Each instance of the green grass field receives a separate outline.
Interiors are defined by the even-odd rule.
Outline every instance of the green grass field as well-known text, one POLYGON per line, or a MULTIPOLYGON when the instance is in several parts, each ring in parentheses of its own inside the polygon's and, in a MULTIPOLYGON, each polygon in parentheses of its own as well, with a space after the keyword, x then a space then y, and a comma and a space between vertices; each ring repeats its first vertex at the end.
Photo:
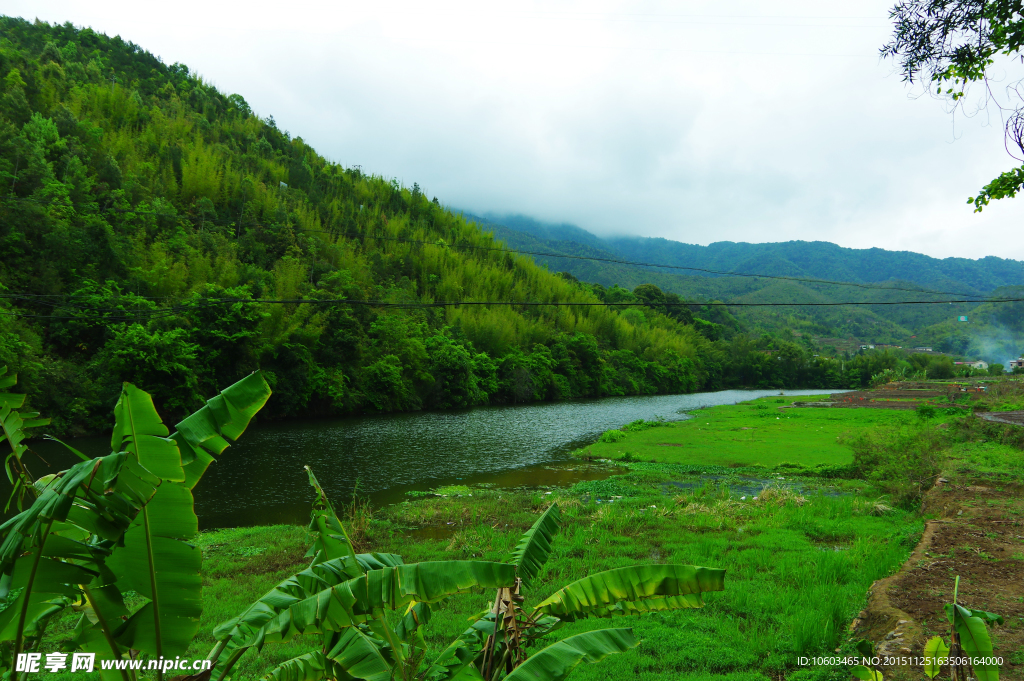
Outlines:
MULTIPOLYGON (((602 679, 702 679, 708 677, 757 680, 810 675, 795 666, 796 655, 827 654, 844 641, 844 627, 865 602, 865 592, 873 581, 898 569, 915 542, 922 525, 912 513, 894 509, 875 516, 877 492, 864 483, 843 482, 834 488, 808 479, 798 495, 779 487, 754 502, 713 483, 682 491, 669 484, 683 479, 675 466, 646 463, 623 475, 562 490, 508 490, 473 488, 473 496, 418 499, 376 511, 360 541, 360 550, 399 552, 407 561, 506 557, 522 533, 552 500, 560 503, 565 523, 540 582, 527 595, 527 604, 537 603, 567 583, 596 571, 639 563, 687 563, 727 569, 726 591, 708 595, 706 609, 575 623, 558 631, 559 638, 600 626, 630 626, 642 641, 639 648, 591 666, 581 666, 570 677, 579 681, 602 679), (621 496, 615 503, 599 503, 598 496, 621 496)), ((204 611, 201 630, 187 657, 203 658, 213 645, 212 628, 242 610, 279 581, 305 566, 305 530, 292 526, 229 529, 202 533, 199 542, 205 556, 204 611)), ((487 607, 493 593, 456 596, 442 605, 431 620, 427 639, 436 652, 467 627, 466 617, 487 607)), ((249 652, 235 670, 234 679, 258 679, 278 663, 308 650, 315 641, 301 638, 284 645, 267 645, 261 653, 249 652)), ((69 615, 49 631, 51 651, 70 636, 74 621, 69 615)), ((65 677, 84 681, 92 675, 76 674, 65 677)), ((812 678, 826 678, 829 673, 818 669, 812 678)))
MULTIPOLYGON (((575 671, 572 679, 676 679, 723 675, 737 679, 764 679, 795 672, 795 656, 828 653, 841 643, 845 626, 862 605, 871 582, 894 571, 905 560, 922 525, 903 510, 874 516, 875 493, 866 487, 833 497, 834 490, 804 491, 803 497, 783 492, 775 500, 743 501, 723 488, 709 485, 680 493, 664 484, 680 478, 670 466, 649 466, 603 483, 622 500, 599 504, 591 492, 602 483, 587 483, 579 489, 542 491, 474 489, 474 497, 421 499, 379 511, 369 528, 362 550, 389 550, 403 555, 406 561, 483 558, 502 559, 511 551, 520 535, 551 500, 560 503, 566 520, 541 581, 527 596, 527 604, 538 602, 568 582, 600 570, 640 563, 686 563, 726 568, 726 592, 709 594, 707 608, 604 621, 584 621, 561 629, 559 638, 600 626, 632 626, 643 643, 636 650, 575 671), (409 532, 407 528, 422 528, 426 522, 436 533, 409 532)), ((213 625, 238 611, 289 571, 279 569, 301 554, 301 532, 290 527, 216 531, 203 535, 204 550, 212 568, 206 589, 203 634, 194 649, 199 657, 214 643, 208 634, 213 625)), ((467 626, 466 617, 488 606, 492 593, 457 596, 443 605, 431 620, 428 642, 438 651, 467 626)), ((304 650, 307 641, 268 647, 258 657, 250 653, 238 671, 240 678, 256 678, 271 666, 304 650)))
MULTIPOLYGON (((625 474, 564 488, 533 489, 451 488, 448 495, 420 498, 353 516, 359 550, 400 553, 406 560, 505 559, 521 535, 550 502, 559 502, 565 522, 547 566, 525 603, 535 604, 569 582, 600 570, 642 563, 687 563, 727 569, 726 591, 707 595, 707 608, 571 624, 556 632, 556 639, 601 626, 630 626, 642 641, 638 648, 573 672, 576 681, 714 679, 757 681, 780 678, 841 680, 845 672, 838 668, 803 669, 795 665, 797 656, 827 654, 846 643, 845 626, 863 606, 870 583, 899 569, 917 540, 923 524, 914 512, 877 505, 882 493, 864 481, 809 478, 782 481, 762 468, 734 468, 744 464, 845 464, 852 457, 841 439, 861 428, 914 416, 883 411, 811 409, 777 411, 775 399, 698 411, 695 420, 628 433, 621 442, 593 445, 593 455, 615 458, 628 451, 643 460, 626 463, 625 474), (761 485, 757 500, 736 490, 735 485, 761 485), (714 482, 691 467, 696 462, 715 475, 714 482)), ((294 525, 205 531, 197 541, 204 554, 204 611, 200 631, 187 657, 204 658, 213 646, 212 628, 235 615, 284 578, 307 566, 305 530, 294 525)), ((439 607, 428 626, 427 642, 437 652, 468 626, 467 617, 487 607, 494 594, 482 593, 454 597, 439 607)), ((309 650, 315 640, 301 639, 247 653, 235 670, 234 679, 257 680, 278 663, 309 650)), ((75 620, 70 613, 50 628, 44 649, 55 650, 71 635, 75 620)), ((49 675, 45 678, 87 681, 89 674, 49 675)))
MULTIPOLYGON (((614 441, 600 441, 579 451, 584 456, 616 460, 623 457, 648 461, 697 465, 719 465, 728 467, 751 466, 773 467, 788 463, 810 468, 817 465, 845 465, 852 461, 851 449, 843 443, 844 438, 862 429, 879 425, 891 425, 913 418, 913 414, 901 411, 876 409, 822 408, 778 409, 795 401, 813 401, 817 398, 804 396, 765 398, 743 404, 714 407, 693 412, 694 419, 628 433, 614 441)), ((614 440, 618 435, 606 433, 602 440, 614 440)))
POLYGON ((1008 476, 1018 479, 1024 479, 1024 456, 1020 450, 1010 445, 997 442, 961 442, 951 448, 945 471, 954 474, 965 474, 985 476, 1008 476))

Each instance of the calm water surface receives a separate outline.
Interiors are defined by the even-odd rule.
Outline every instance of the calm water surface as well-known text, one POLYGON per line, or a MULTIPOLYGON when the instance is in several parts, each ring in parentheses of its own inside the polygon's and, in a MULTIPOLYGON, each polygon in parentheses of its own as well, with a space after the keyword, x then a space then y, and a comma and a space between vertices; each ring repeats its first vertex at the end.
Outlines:
MULTIPOLYGON (((504 487, 570 484, 581 479, 606 477, 610 471, 571 460, 568 453, 595 441, 603 431, 640 419, 684 420, 686 411, 778 394, 777 390, 757 391, 726 391, 680 395, 610 398, 517 406, 485 407, 456 411, 411 413, 267 424, 251 428, 211 466, 195 490, 197 512, 203 528, 306 522, 312 495, 303 466, 309 464, 336 504, 349 499, 358 482, 359 493, 369 495, 376 505, 401 500, 408 490, 424 490, 447 484, 491 483, 504 487)), ((68 443, 91 456, 109 453, 109 438, 81 438, 68 443)), ((60 469, 74 462, 63 459, 54 443, 35 441, 31 448, 60 469)), ((788 395, 822 394, 822 390, 786 391, 788 395)))

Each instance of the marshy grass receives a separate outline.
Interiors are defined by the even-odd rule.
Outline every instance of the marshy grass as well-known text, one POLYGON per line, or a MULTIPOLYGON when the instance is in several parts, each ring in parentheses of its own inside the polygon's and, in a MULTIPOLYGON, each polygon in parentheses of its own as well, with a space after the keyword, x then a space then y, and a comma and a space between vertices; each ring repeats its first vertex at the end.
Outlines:
MULTIPOLYGON (((395 552, 409 561, 460 559, 502 559, 512 551, 522 533, 551 502, 559 503, 564 521, 549 562, 527 595, 527 605, 536 604, 567 583, 597 571, 640 563, 681 563, 726 568, 726 591, 708 595, 706 608, 618 618, 612 625, 633 627, 642 644, 637 648, 594 665, 582 665, 573 672, 574 681, 653 679, 724 679, 750 681, 809 673, 794 666, 795 656, 830 653, 840 642, 850 619, 863 606, 870 583, 895 571, 907 557, 921 530, 921 521, 903 509, 873 512, 880 502, 877 490, 852 488, 843 494, 808 490, 809 480, 797 492, 777 482, 763 488, 757 502, 731 491, 727 480, 706 481, 680 494, 669 494, 667 482, 680 479, 677 468, 646 465, 637 471, 608 480, 580 483, 570 489, 500 489, 471 487, 460 496, 431 496, 375 510, 359 503, 338 509, 357 530, 364 550, 395 552)), ((282 579, 305 567, 306 531, 300 526, 222 529, 201 534, 198 543, 205 557, 204 610, 201 630, 186 656, 203 658, 213 645, 212 628, 241 611, 282 579)), ((466 628, 466 617, 489 606, 493 593, 453 596, 433 612, 426 640, 436 653, 466 628)), ((300 637, 284 645, 268 645, 259 654, 247 653, 237 668, 238 678, 257 679, 281 661, 305 652, 313 643, 300 637)), ((556 634, 562 637, 610 624, 602 621, 583 621, 567 625, 556 634)), ((71 634, 72 619, 52 627, 52 650, 71 634)), ((89 675, 75 674, 75 681, 91 681, 89 675)))
MULTIPOLYGON (((665 481, 679 478, 673 470, 647 466, 643 470, 606 481, 582 483, 569 490, 482 490, 459 500, 459 512, 448 498, 429 498, 381 510, 375 518, 375 531, 387 537, 389 524, 405 525, 415 518, 461 522, 449 537, 426 540, 392 532, 393 542, 379 547, 401 553, 408 561, 474 557, 492 560, 506 555, 543 507, 557 500, 565 521, 547 566, 526 599, 535 604, 568 582, 600 570, 644 562, 690 563, 727 569, 726 591, 708 595, 706 608, 619 619, 615 626, 632 626, 643 643, 635 650, 574 671, 573 679, 701 678, 706 674, 747 679, 793 673, 795 656, 830 653, 842 641, 848 623, 863 606, 870 583, 899 569, 917 540, 923 525, 912 513, 895 508, 878 515, 878 490, 840 494, 791 488, 779 481, 764 486, 756 501, 732 491, 726 481, 707 481, 679 494, 666 493, 665 481), (476 509, 475 523, 465 511, 469 506, 476 509)), ((489 594, 454 597, 438 611, 429 643, 440 647, 465 628, 465 614, 484 608, 489 594)), ((608 623, 587 621, 567 625, 558 635, 567 636, 608 623)))
POLYGON ((824 466, 848 466, 852 461, 852 452, 844 442, 849 433, 876 426, 901 424, 913 416, 890 410, 814 408, 785 408, 795 401, 814 401, 809 397, 761 398, 741 405, 718 406, 694 411, 692 420, 674 422, 665 427, 630 428, 631 424, 607 433, 597 442, 582 450, 587 458, 618 460, 628 453, 631 459, 646 462, 740 466, 762 465, 772 467, 787 463, 803 467, 824 466))

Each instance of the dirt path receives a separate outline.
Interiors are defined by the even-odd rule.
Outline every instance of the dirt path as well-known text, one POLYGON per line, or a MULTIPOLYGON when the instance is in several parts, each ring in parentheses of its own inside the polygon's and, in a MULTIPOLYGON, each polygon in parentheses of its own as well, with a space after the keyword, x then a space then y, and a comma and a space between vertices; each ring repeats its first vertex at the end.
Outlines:
MULTIPOLYGON (((1004 617, 1005 624, 992 629, 995 654, 1004 658, 1001 678, 1024 681, 1024 488, 1014 484, 970 485, 963 481, 947 481, 928 492, 922 513, 935 519, 928 522, 922 539, 900 573, 873 584, 867 609, 851 626, 855 636, 877 641, 880 655, 921 655, 924 641, 936 633, 948 638, 949 627, 942 605, 951 601, 955 576, 960 575, 960 604, 997 613, 1004 617)), ((921 669, 913 669, 912 676, 925 679, 921 669)))

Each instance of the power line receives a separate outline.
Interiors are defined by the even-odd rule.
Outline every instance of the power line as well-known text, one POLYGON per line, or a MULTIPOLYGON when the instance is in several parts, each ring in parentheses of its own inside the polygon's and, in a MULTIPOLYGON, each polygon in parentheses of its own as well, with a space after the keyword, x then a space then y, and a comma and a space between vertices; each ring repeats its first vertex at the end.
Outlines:
MULTIPOLYGON (((686 266, 651 263, 593 256, 580 256, 551 253, 459 244, 447 244, 452 248, 501 252, 506 253, 604 262, 636 266, 674 269, 737 277, 774 279, 831 285, 847 286, 875 290, 899 291, 919 293, 932 293, 938 295, 983 296, 979 294, 925 289, 883 286, 809 278, 724 271, 686 266)), ((428 245, 442 245, 435 242, 394 237, 382 237, 370 235, 356 235, 352 238, 374 239, 428 245)), ((333 234, 328 230, 312 230, 293 227, 293 231, 326 233, 333 234)), ((343 233, 336 236, 348 236, 343 233)))
MULTIPOLYGON (((788 303, 770 302, 766 303, 750 302, 693 302, 654 304, 642 302, 617 302, 521 301, 466 301, 398 302, 375 300, 331 299, 288 299, 202 298, 203 305, 184 305, 119 315, 74 315, 60 316, 2 311, 0 315, 51 320, 69 320, 110 322, 123 321, 145 321, 173 316, 192 310, 213 307, 223 304, 284 304, 307 305, 346 305, 398 309, 413 309, 494 306, 523 307, 604 307, 609 308, 632 307, 643 307, 651 309, 689 307, 823 307, 889 305, 925 305, 981 302, 997 304, 1001 303, 1024 302, 1024 298, 989 299, 984 301, 968 300, 944 300, 820 302, 788 303)), ((79 306, 92 312, 104 309, 79 306)), ((121 308, 105 308, 124 313, 121 308)))
MULTIPOLYGON (((328 234, 338 239, 364 239, 423 245, 432 245, 455 249, 505 253, 521 255, 601 262, 641 267, 681 270, 724 276, 767 279, 859 288, 869 290, 897 291, 941 295, 954 295, 980 298, 984 295, 965 292, 867 284, 803 277, 717 270, 704 268, 592 256, 574 255, 483 246, 454 242, 450 244, 434 241, 348 232, 299 228, 290 226, 286 228, 295 232, 328 234)), ((107 208, 103 210, 171 218, 195 220, 191 216, 118 208, 107 208)), ((233 221, 218 219, 208 219, 203 222, 222 225, 237 225, 233 221)), ((42 202, 27 197, 13 199, 26 201, 43 205, 42 202)), ((984 299, 960 302, 986 302, 984 299)), ((260 226, 258 222, 250 222, 249 226, 260 226)))

